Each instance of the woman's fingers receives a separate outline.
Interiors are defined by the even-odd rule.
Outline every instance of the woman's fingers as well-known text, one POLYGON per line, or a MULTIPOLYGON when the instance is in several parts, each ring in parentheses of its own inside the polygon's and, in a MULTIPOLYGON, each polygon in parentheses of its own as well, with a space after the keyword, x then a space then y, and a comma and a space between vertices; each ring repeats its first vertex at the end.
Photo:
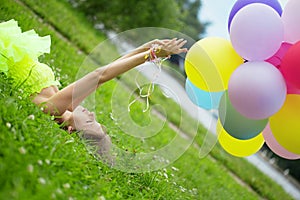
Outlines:
POLYGON ((168 45, 168 48, 166 50, 170 52, 171 54, 175 54, 182 53, 187 51, 187 48, 182 48, 187 42, 186 40, 181 38, 182 39, 173 38, 168 45))
POLYGON ((183 39, 179 41, 178 42, 177 44, 179 48, 180 46, 180 48, 186 44, 187 42, 188 41, 183 39))
POLYGON ((179 38, 174 38, 172 39, 155 40, 154 39, 153 44, 157 44, 159 45, 161 50, 162 50, 158 55, 159 57, 163 57, 174 54, 178 54, 182 53, 187 52, 187 48, 182 48, 187 42, 188 41, 182 38, 178 39, 179 38))

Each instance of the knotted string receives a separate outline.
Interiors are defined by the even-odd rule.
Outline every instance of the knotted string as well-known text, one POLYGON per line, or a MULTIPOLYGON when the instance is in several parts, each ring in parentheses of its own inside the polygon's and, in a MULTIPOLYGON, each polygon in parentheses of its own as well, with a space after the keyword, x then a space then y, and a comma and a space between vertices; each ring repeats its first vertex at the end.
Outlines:
POLYGON ((156 73, 154 74, 152 79, 147 89, 147 93, 145 94, 143 94, 143 88, 144 90, 145 86, 140 86, 137 79, 139 75, 139 72, 136 76, 135 79, 135 83, 139 91, 139 95, 128 105, 128 112, 130 112, 130 107, 139 99, 145 99, 146 101, 146 106, 143 110, 143 112, 147 112, 149 109, 149 100, 151 95, 153 94, 155 86, 154 81, 156 81, 156 80, 161 72, 161 67, 163 62, 168 59, 170 58, 170 56, 163 58, 157 57, 156 55, 160 50, 159 46, 155 45, 154 44, 150 50, 150 54, 145 57, 147 60, 147 61, 154 64, 158 69, 156 73))

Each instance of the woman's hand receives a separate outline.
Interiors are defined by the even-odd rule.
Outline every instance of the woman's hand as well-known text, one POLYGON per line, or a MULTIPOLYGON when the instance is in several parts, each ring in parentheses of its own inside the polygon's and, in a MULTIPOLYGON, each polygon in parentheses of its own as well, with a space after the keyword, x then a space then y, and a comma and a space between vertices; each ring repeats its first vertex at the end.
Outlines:
POLYGON ((166 40, 162 40, 156 39, 153 40, 148 42, 144 44, 137 48, 142 50, 145 51, 146 51, 155 46, 159 46, 163 45, 166 40))
POLYGON ((169 56, 173 54, 178 54, 187 52, 189 50, 186 48, 182 48, 186 43, 187 41, 183 39, 179 39, 175 38, 171 40, 162 40, 162 43, 157 47, 156 54, 159 57, 165 57, 169 56))
POLYGON ((157 39, 150 41, 137 48, 139 49, 148 50, 152 48, 154 48, 156 49, 156 53, 158 57, 166 57, 173 54, 178 54, 187 52, 187 48, 182 48, 186 43, 187 41, 183 39, 179 39, 175 38, 173 39, 165 39, 161 40, 157 39))

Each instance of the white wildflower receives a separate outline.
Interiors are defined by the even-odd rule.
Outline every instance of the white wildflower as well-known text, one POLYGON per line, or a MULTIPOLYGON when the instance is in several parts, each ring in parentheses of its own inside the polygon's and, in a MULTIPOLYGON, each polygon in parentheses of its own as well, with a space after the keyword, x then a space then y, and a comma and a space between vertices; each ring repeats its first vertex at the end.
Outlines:
POLYGON ((27 167, 27 171, 31 173, 35 170, 34 169, 33 165, 29 164, 27 167))
POLYGON ((113 121, 117 121, 114 117, 112 112, 111 114, 110 112, 110 117, 113 121))
POLYGON ((69 183, 65 183, 64 185, 63 183, 63 187, 66 189, 69 189, 71 187, 69 183))
POLYGON ((56 192, 59 194, 62 194, 63 193, 61 189, 59 188, 57 190, 56 188, 56 192))
POLYGON ((11 123, 7 122, 6 125, 8 128, 11 128, 11 123))
POLYGON ((179 171, 179 169, 173 166, 170 168, 175 171, 179 171))
POLYGON ((40 166, 41 164, 42 166, 43 162, 42 160, 38 160, 37 162, 40 166))
POLYGON ((26 154, 26 149, 24 147, 20 147, 19 150, 20 153, 22 154, 26 154))
POLYGON ((56 199, 56 197, 55 193, 52 193, 51 196, 52 199, 56 199))
POLYGON ((65 144, 72 143, 74 142, 74 138, 70 138, 72 139, 66 141, 65 144))
POLYGON ((99 197, 98 200, 106 200, 106 199, 103 195, 99 197))
POLYGON ((196 195, 198 192, 197 188, 193 188, 192 191, 192 193, 196 195))
POLYGON ((13 127, 12 126, 11 132, 16 133, 16 129, 13 127))
POLYGON ((46 180, 43 178, 41 176, 38 180, 40 184, 46 185, 44 184, 46 184, 46 180))
POLYGON ((179 186, 180 190, 183 192, 187 191, 185 190, 187 189, 181 186, 179 186))
POLYGON ((35 116, 32 114, 28 116, 28 119, 33 120, 35 119, 35 116))
POLYGON ((166 179, 168 179, 168 175, 165 173, 163 174, 166 179))
POLYGON ((50 160, 47 159, 45 160, 46 164, 50 165, 51 161, 50 163, 50 160))

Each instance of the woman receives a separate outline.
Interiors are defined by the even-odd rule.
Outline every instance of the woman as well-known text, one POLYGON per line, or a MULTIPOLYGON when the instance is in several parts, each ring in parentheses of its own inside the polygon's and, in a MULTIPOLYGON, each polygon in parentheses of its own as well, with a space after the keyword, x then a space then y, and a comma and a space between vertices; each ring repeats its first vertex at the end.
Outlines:
MULTIPOLYGON (((57 87, 58 83, 55 79, 51 68, 44 64, 38 62, 38 57, 45 52, 49 53, 50 45, 50 36, 40 37, 33 31, 29 31, 22 33, 15 20, 11 20, 0 24, 0 51, 2 58, 0 55, 0 71, 5 73, 14 80, 14 84, 23 88, 31 94, 32 100, 35 104, 43 106, 43 111, 56 117, 57 121, 66 125, 70 133, 74 130, 83 131, 84 137, 93 139, 100 146, 99 142, 105 139, 106 143, 110 143, 110 140, 100 124, 96 122, 94 114, 79 106, 82 101, 93 92, 102 84, 131 69, 147 61, 156 61, 161 58, 167 57, 173 54, 178 54, 188 51, 183 47, 186 41, 182 39, 153 40, 139 47, 108 65, 99 68, 93 71, 71 84, 61 90, 57 87)), ((103 148, 106 145, 102 144, 103 148)))
POLYGON ((172 54, 176 54, 186 52, 186 49, 181 47, 187 42, 184 39, 176 39, 169 40, 157 40, 151 41, 134 50, 130 53, 111 63, 103 67, 101 67, 88 74, 79 80, 71 84, 59 91, 57 86, 51 86, 43 89, 33 98, 33 102, 37 104, 44 104, 44 112, 49 113, 55 116, 61 116, 61 122, 70 122, 69 131, 71 128, 77 130, 81 128, 71 120, 72 112, 85 98, 97 89, 100 85, 133 68, 151 59, 156 59, 152 57, 158 56, 156 58, 166 57, 172 54))

